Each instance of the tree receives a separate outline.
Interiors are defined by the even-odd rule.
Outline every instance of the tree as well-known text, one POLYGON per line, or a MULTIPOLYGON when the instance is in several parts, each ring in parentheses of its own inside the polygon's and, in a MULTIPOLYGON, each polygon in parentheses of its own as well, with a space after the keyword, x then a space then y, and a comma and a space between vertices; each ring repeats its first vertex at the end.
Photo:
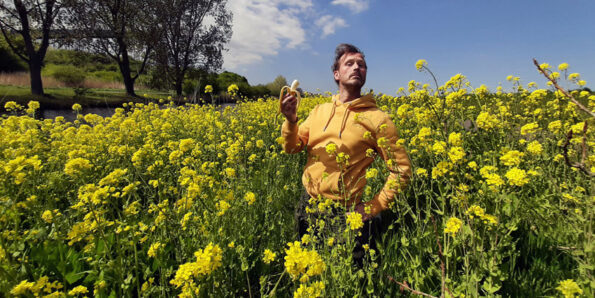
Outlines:
POLYGON ((154 2, 155 6, 160 6, 157 10, 159 22, 163 29, 159 48, 156 53, 156 62, 165 66, 168 79, 172 82, 178 96, 182 95, 184 76, 190 67, 196 67, 208 72, 220 69, 223 63, 222 53, 225 49, 225 44, 229 42, 232 33, 231 28, 232 14, 225 7, 227 0, 163 0, 154 2))
POLYGON ((160 36, 159 25, 155 22, 156 10, 150 0, 69 0, 70 12, 68 22, 71 27, 70 34, 72 42, 79 48, 105 54, 117 62, 122 75, 127 94, 135 97, 134 84, 139 75, 144 72, 148 60, 160 36), (131 69, 131 60, 135 56, 142 61, 137 70, 131 69))
POLYGON ((272 95, 278 95, 283 87, 288 85, 288 83, 285 77, 281 75, 278 75, 274 80, 273 82, 269 83, 266 85, 272 95))
POLYGON ((56 25, 56 21, 62 10, 62 1, 53 0, 41 1, 35 0, 23 1, 19 0, 9 1, 0 1, 0 29, 10 49, 20 58, 28 64, 30 74, 31 92, 35 95, 44 95, 41 73, 45 56, 50 43, 50 35, 51 31, 56 25))

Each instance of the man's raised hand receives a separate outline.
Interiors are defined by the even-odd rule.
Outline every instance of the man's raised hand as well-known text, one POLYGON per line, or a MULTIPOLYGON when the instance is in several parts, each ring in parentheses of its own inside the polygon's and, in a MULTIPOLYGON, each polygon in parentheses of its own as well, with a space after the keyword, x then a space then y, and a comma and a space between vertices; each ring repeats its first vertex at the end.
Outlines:
POLYGON ((297 98, 290 92, 288 92, 283 98, 281 104, 281 111, 285 116, 288 121, 293 123, 297 122, 297 98))

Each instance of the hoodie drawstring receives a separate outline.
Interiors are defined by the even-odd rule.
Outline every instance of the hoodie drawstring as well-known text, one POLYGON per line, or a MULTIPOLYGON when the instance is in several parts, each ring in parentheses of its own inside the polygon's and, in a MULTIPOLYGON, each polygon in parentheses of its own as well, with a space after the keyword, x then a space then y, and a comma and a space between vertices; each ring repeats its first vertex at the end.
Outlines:
POLYGON ((323 129, 323 133, 325 131, 329 124, 331 120, 334 115, 336 107, 336 103, 337 102, 333 101, 333 105, 329 119, 328 119, 326 124, 323 129))
MULTIPOLYGON (((376 107, 375 101, 371 94, 368 94, 364 96, 352 101, 348 102, 344 113, 341 122, 340 130, 338 135, 341 139, 342 133, 345 129, 347 120, 352 106, 356 109, 363 109, 376 107)), ((323 129, 323 133, 327 129, 330 123, 336 112, 338 96, 333 97, 331 113, 323 129)))
POLYGON ((339 138, 341 138, 342 132, 343 131, 345 127, 348 114, 350 111, 349 106, 350 108, 351 103, 349 103, 343 116, 343 118, 341 123, 341 127, 339 133, 339 138))

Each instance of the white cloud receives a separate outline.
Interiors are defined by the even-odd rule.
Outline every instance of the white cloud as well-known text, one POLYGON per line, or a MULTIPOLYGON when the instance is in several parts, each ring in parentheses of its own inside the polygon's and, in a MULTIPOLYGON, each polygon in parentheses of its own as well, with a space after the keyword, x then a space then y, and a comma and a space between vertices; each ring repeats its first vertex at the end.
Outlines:
POLYGON ((320 27, 322 28, 322 37, 325 37, 331 34, 335 34, 336 29, 344 27, 347 27, 346 21, 340 17, 328 15, 324 15, 317 20, 315 24, 320 27))
POLYGON ((336 5, 344 5, 354 13, 359 13, 364 11, 368 9, 369 5, 369 0, 333 0, 331 4, 336 5))
POLYGON ((229 51, 224 54, 224 68, 233 69, 241 65, 246 65, 261 61, 267 56, 276 55, 281 48, 293 48, 305 44, 306 33, 300 20, 300 15, 313 6, 312 0, 229 0, 228 7, 233 12, 233 34, 229 44, 229 51))

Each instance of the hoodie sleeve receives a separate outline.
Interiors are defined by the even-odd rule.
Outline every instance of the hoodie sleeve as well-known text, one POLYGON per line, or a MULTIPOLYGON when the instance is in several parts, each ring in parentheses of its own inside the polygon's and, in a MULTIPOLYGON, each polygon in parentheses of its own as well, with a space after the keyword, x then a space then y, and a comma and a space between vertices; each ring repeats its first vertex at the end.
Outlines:
POLYGON ((300 152, 305 146, 308 142, 309 137, 310 121, 311 115, 316 108, 311 111, 309 116, 299 125, 296 123, 291 123, 286 118, 282 126, 281 135, 284 139, 283 146, 284 151, 291 154, 300 152))
POLYGON ((405 148, 397 143, 399 139, 397 128, 387 115, 379 127, 377 135, 375 149, 385 161, 390 172, 386 182, 382 190, 370 201, 365 204, 370 207, 372 217, 389 208, 389 204, 394 200, 396 194, 405 189, 412 175, 411 164, 405 148))

